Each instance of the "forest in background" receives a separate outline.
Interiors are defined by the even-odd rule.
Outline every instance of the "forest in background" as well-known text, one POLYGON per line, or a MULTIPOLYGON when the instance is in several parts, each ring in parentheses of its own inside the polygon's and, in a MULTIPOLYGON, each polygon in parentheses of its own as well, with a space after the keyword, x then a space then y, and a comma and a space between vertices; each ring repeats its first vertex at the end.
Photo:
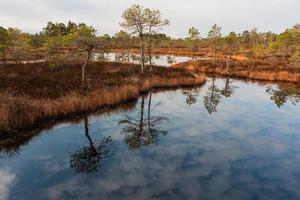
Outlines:
MULTIPOLYGON (((99 41, 96 49, 100 52, 109 52, 115 49, 122 49, 124 50, 140 48, 140 35, 129 33, 122 30, 111 36, 107 34, 103 35, 96 35, 97 31, 91 26, 81 23, 77 24, 71 21, 66 24, 55 22, 48 22, 46 26, 38 33, 32 34, 24 32, 17 28, 6 28, 0 27, 0 58, 2 66, 8 63, 15 63, 19 64, 36 60, 44 60, 48 61, 53 65, 57 65, 65 59, 80 57, 83 51, 81 46, 78 46, 78 40, 84 40, 88 38, 99 41), (76 49, 76 54, 70 52, 76 49), (77 39, 77 43, 71 42, 77 39)), ((269 62, 289 64, 295 66, 300 66, 300 23, 278 34, 271 32, 260 32, 255 28, 252 30, 246 30, 241 33, 230 32, 228 35, 223 35, 221 30, 222 28, 215 24, 205 38, 200 37, 199 30, 194 27, 187 30, 187 38, 173 38, 157 30, 151 34, 143 33, 144 38, 151 40, 152 48, 170 49, 174 51, 183 51, 188 52, 192 55, 198 52, 198 55, 213 55, 214 52, 220 57, 230 57, 234 55, 239 55, 247 59, 263 59, 269 62)))

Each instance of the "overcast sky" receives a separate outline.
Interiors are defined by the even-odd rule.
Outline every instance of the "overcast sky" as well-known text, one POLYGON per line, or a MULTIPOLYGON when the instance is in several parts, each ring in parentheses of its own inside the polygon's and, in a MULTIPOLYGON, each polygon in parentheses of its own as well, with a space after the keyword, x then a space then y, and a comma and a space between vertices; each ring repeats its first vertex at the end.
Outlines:
POLYGON ((160 9, 164 18, 170 19, 171 25, 164 31, 168 34, 174 37, 182 37, 186 36, 188 27, 194 26, 198 28, 202 36, 205 36, 214 22, 223 27, 222 32, 227 33, 232 30, 238 32, 256 27, 261 31, 270 31, 279 32, 300 22, 300 0, 0 0, 0 26, 9 27, 17 27, 28 32, 39 32, 45 26, 48 21, 66 22, 69 20, 76 22, 83 22, 89 25, 93 25, 97 29, 99 34, 107 33, 111 35, 120 30, 119 25, 121 14, 125 9, 134 4, 139 4, 146 7, 160 9))

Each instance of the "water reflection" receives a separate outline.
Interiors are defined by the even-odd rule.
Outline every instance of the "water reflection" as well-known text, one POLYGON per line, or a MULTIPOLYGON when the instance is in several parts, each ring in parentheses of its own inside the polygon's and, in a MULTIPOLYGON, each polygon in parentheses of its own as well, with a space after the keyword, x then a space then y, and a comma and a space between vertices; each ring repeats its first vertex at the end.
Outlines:
MULTIPOLYGON (((228 78, 225 80, 225 84, 223 88, 221 89, 217 86, 215 82, 216 78, 212 77, 213 78, 209 81, 211 84, 208 88, 205 96, 204 97, 204 102, 205 107, 209 114, 211 114, 215 112, 217 112, 217 107, 218 105, 221 101, 222 97, 228 98, 232 96, 234 94, 234 90, 238 88, 238 87, 233 85, 234 81, 228 78)), ((183 95, 186 96, 186 102, 188 105, 192 105, 198 102, 198 98, 200 95, 200 88, 192 88, 194 89, 189 89, 183 90, 183 95)))
POLYGON ((266 90, 266 91, 270 96, 271 94, 271 99, 279 108, 283 106, 286 102, 290 102, 294 105, 295 105, 300 102, 300 90, 298 89, 293 88, 281 89, 277 89, 271 86, 268 86, 266 90))
MULTIPOLYGON (((116 52, 112 53, 104 52, 96 52, 98 53, 94 53, 93 58, 94 61, 103 61, 118 62, 131 63, 136 64, 140 64, 140 58, 139 54, 132 53, 126 52, 116 52)), ((170 66, 177 63, 184 62, 194 59, 196 59, 194 57, 182 56, 163 55, 159 55, 157 54, 153 56, 151 56, 151 63, 149 58, 145 56, 145 63, 148 64, 159 66, 170 66)))
MULTIPOLYGON (((217 112, 217 108, 221 101, 223 97, 228 98, 232 96, 238 87, 234 85, 235 81, 228 78, 225 79, 223 88, 220 89, 220 85, 216 85, 216 79, 217 78, 213 77, 208 81, 210 84, 207 89, 206 93, 203 98, 204 99, 203 103, 208 113, 212 114, 217 112)), ((293 105, 297 105, 300 101, 300 91, 299 86, 295 85, 285 84, 279 84, 279 86, 266 86, 266 93, 270 95, 270 99, 280 108, 286 103, 289 102, 293 104, 293 105)), ((200 88, 194 88, 190 89, 183 90, 183 95, 186 96, 186 104, 191 105, 196 104, 200 95, 200 88)))
POLYGON ((166 135, 167 131, 160 129, 160 124, 168 121, 168 118, 160 116, 153 116, 152 113, 158 105, 153 106, 151 105, 152 101, 152 91, 149 94, 147 114, 146 116, 145 111, 145 96, 141 97, 141 101, 139 111, 137 116, 126 116, 124 120, 119 121, 119 125, 123 127, 120 133, 125 136, 124 141, 128 146, 129 149, 136 149, 152 144, 157 144, 159 139, 160 135, 166 135))
POLYGON ((211 85, 208 87, 206 95, 203 97, 204 99, 203 103, 208 113, 211 114, 215 112, 217 112, 217 107, 220 102, 222 97, 221 92, 221 91, 215 83, 215 77, 212 77, 211 81, 211 85))
POLYGON ((187 89, 183 90, 183 95, 186 96, 186 104, 191 105, 195 104, 197 101, 197 97, 200 96, 200 88, 194 88, 190 89, 187 89))
POLYGON ((300 108, 298 102, 299 88, 285 84, 275 84, 224 79, 211 78, 203 87, 155 93, 151 92, 132 104, 129 109, 121 110, 110 115, 93 115, 71 123, 65 123, 43 132, 33 139, 34 135, 6 136, 0 135, 0 151, 7 156, 0 163, 0 194, 6 193, 6 198, 0 195, 0 199, 145 199, 300 199, 300 178, 299 174, 300 152, 300 108), (217 111, 208 117, 208 111, 204 103, 204 97, 212 98, 212 93, 219 95, 219 102, 215 107, 217 111), (275 106, 274 101, 277 97, 280 107, 275 106))
POLYGON ((226 98, 230 97, 234 94, 234 90, 238 88, 237 87, 233 85, 232 85, 234 81, 229 79, 228 77, 225 82, 225 86, 221 90, 220 92, 222 96, 223 95, 226 98))
MULTIPOLYGON (((129 53, 115 53, 115 60, 113 61, 120 62, 125 62, 129 63, 131 59, 132 60, 133 60, 135 61, 129 53)), ((139 59, 138 57, 137 59, 139 59)))
POLYGON ((83 147, 79 149, 73 153, 70 154, 70 167, 77 173, 84 174, 97 173, 101 166, 101 161, 110 156, 112 151, 111 152, 111 148, 112 138, 109 136, 104 138, 100 140, 93 141, 93 140, 89 134, 89 130, 88 117, 85 117, 84 122, 84 133, 88 141, 88 145, 83 147))
POLYGON ((1 153, 0 158, 5 158, 19 155, 21 145, 19 142, 20 141, 18 137, 11 136, 6 135, 3 137, 2 135, 0 145, 0 151, 1 153), (17 142, 15 142, 16 140, 17 142))
POLYGON ((176 61, 174 57, 175 56, 167 56, 167 63, 171 65, 175 63, 176 61))
MULTIPOLYGON (((160 116, 152 116, 152 114, 159 105, 159 104, 152 105, 152 92, 150 92, 148 98, 148 105, 146 106, 146 101, 145 96, 141 97, 141 101, 137 110, 138 112, 138 116, 126 116, 124 120, 119 121, 119 126, 122 127, 122 135, 124 135, 124 141, 130 149, 134 149, 157 142, 160 135, 166 135, 168 131, 161 130, 159 125, 168 121, 168 118, 160 116)), ((185 97, 186 104, 189 105, 197 104, 198 102, 203 104, 207 112, 210 114, 216 113, 218 106, 221 102, 223 97, 230 98, 239 87, 235 85, 236 80, 230 79, 228 78, 219 80, 218 85, 216 82, 216 77, 212 77, 206 84, 208 85, 206 90, 202 92, 203 94, 203 101, 200 100, 202 87, 183 89, 182 93, 185 97)), ((38 136, 38 131, 33 132, 26 132, 6 134, 0 134, 0 158, 6 158, 18 156, 22 150, 22 147, 27 145, 34 137, 38 136)), ((299 86, 286 83, 281 83, 279 84, 266 86, 265 92, 270 96, 270 100, 280 108, 289 103, 296 106, 300 101, 300 91, 299 86)), ((88 118, 83 121, 85 121, 85 135, 89 143, 89 146, 75 152, 72 157, 73 162, 75 162, 75 156, 80 157, 80 150, 82 153, 82 157, 89 154, 92 156, 85 156, 90 159, 104 157, 100 153, 106 152, 98 148, 106 146, 107 148, 111 143, 111 138, 104 138, 100 141, 98 140, 94 142, 89 135, 88 128, 88 118), (103 144, 107 142, 107 146, 103 144)), ((134 104, 130 106, 131 111, 135 107, 134 104)), ((264 86, 268 83, 258 83, 262 86, 264 86)), ((127 55, 121 54, 126 57, 127 55)))
POLYGON ((22 147, 27 145, 31 139, 38 135, 38 133, 36 132, 30 132, 26 133, 26 132, 17 133, 13 132, 15 133, 0 133, 0 158, 7 158, 11 157, 18 156, 22 150, 22 147))

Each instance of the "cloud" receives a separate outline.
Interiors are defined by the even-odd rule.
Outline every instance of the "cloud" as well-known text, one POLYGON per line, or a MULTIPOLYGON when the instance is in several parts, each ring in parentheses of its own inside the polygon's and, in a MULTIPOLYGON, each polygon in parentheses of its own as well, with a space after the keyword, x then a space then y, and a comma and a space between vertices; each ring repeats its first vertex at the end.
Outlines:
POLYGON ((9 193, 10 189, 14 183, 16 178, 16 175, 6 170, 0 169, 0 199, 3 200, 9 199, 9 193))
POLYGON ((84 22, 97 28, 101 34, 107 33, 113 34, 120 29, 119 24, 121 14, 125 9, 134 4, 140 4, 146 7, 160 9, 164 17, 170 19, 171 25, 165 31, 172 36, 179 36, 184 37, 187 33, 187 29, 192 26, 197 26, 204 37, 213 23, 219 23, 223 28, 223 32, 226 33, 232 30, 239 32, 245 29, 249 29, 256 27, 263 31, 271 30, 277 32, 283 31, 286 28, 300 22, 300 18, 298 12, 300 9, 300 1, 296 0, 219 0, 213 0, 209 1, 201 0, 191 0, 187 1, 175 0, 168 0, 164 1, 156 0, 123 0, 121 1, 113 0, 32 0, 28 1, 20 0, 1 0, 0 5, 0 25, 7 27, 18 27, 25 31, 36 32, 40 31, 48 21, 59 21, 66 22, 70 20, 77 22, 84 22))

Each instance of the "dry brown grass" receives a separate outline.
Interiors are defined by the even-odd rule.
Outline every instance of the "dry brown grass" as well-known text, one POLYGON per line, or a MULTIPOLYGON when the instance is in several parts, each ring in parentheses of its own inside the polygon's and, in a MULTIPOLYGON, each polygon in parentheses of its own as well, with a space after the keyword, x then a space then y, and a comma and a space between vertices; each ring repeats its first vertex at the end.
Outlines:
POLYGON ((218 61, 216 65, 213 65, 212 61, 197 61, 195 62, 187 62, 178 64, 173 67, 176 68, 180 68, 199 73, 212 73, 224 76, 236 77, 241 78, 247 78, 260 80, 271 81, 279 81, 296 82, 300 82, 300 67, 289 67, 278 64, 279 65, 271 65, 267 63, 260 61, 231 61, 228 72, 226 66, 226 61, 218 61))
MULTIPOLYGON (((0 131, 5 132, 11 132, 34 128, 44 123, 60 120, 72 116, 86 113, 98 110, 102 108, 114 106, 126 101, 137 99, 141 93, 148 91, 153 88, 160 88, 199 85, 205 83, 205 77, 201 76, 196 78, 192 76, 184 70, 180 70, 155 67, 151 77, 147 77, 137 78, 139 68, 133 65, 122 65, 118 67, 110 64, 102 64, 104 69, 108 65, 112 65, 101 72, 96 70, 98 66, 96 63, 90 70, 95 72, 94 76, 102 80, 93 80, 94 85, 89 91, 84 94, 79 90, 76 90, 73 83, 67 87, 60 93, 54 89, 55 95, 51 94, 51 90, 44 93, 43 87, 51 88, 53 80, 59 88, 63 83, 52 74, 53 77, 49 78, 44 82, 38 78, 44 73, 41 69, 31 75, 40 84, 36 85, 30 81, 29 83, 22 79, 29 88, 14 85, 8 85, 15 90, 8 89, 6 92, 0 92, 0 131), (110 71, 115 71, 111 75, 110 71), (108 68, 113 67, 113 70, 108 68)), ((13 83, 12 79, 14 80, 16 76, 10 76, 6 74, 12 74, 7 72, 0 75, 7 79, 9 83, 13 83)), ((14 74, 18 74, 19 72, 10 68, 14 74)), ((69 73, 73 74, 76 68, 73 68, 69 73)))
MULTIPOLYGON (((154 48, 152 51, 153 54, 162 55, 167 55, 186 56, 207 56, 211 54, 212 54, 210 49, 208 48, 200 48, 197 50, 196 51, 191 49, 192 48, 154 48)), ((140 50, 139 49, 139 48, 124 49, 120 48, 114 48, 109 50, 112 52, 121 52, 119 53, 125 52, 130 53, 134 53, 138 54, 140 50)))

